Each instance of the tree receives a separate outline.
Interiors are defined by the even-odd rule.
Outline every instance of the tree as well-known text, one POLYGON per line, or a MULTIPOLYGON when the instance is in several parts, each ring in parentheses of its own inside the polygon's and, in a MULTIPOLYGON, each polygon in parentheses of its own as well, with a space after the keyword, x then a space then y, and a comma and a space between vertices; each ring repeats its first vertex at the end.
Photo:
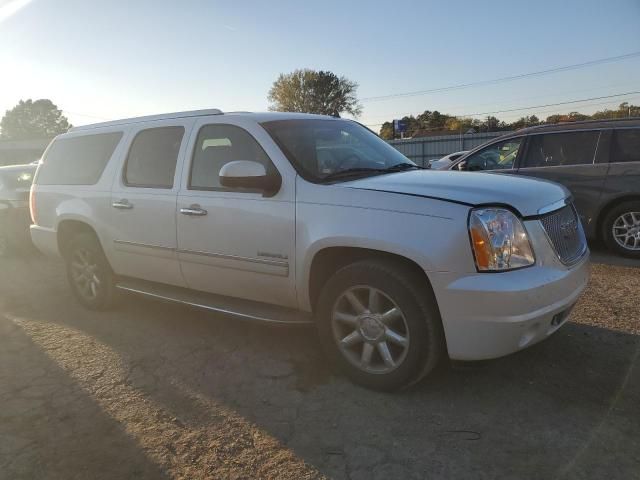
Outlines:
POLYGON ((268 100, 273 104, 268 108, 273 111, 282 111, 312 113, 338 116, 344 111, 356 117, 361 114, 362 108, 356 97, 357 84, 343 76, 339 77, 330 71, 317 71, 309 69, 299 69, 287 74, 280 74, 269 91, 268 100))
POLYGON ((41 99, 34 101, 30 99, 25 101, 21 100, 13 109, 8 110, 0 122, 1 138, 9 140, 21 140, 39 138, 50 138, 67 131, 72 126, 67 119, 52 101, 48 99, 41 99))
POLYGON ((472 119, 467 117, 448 117, 445 125, 445 129, 452 131, 465 133, 472 129, 479 129, 480 125, 480 121, 476 119, 472 119))
POLYGON ((525 116, 507 125, 507 129, 513 130, 517 130, 521 128, 538 125, 540 122, 537 116, 534 115, 530 116, 525 116))
POLYGON ((626 102, 624 102, 619 105, 617 110, 613 110, 607 109, 600 111, 595 112, 590 118, 597 119, 602 119, 623 118, 640 116, 640 106, 633 105, 626 102))
POLYGON ((384 122, 381 127, 379 134, 380 137, 385 140, 392 140, 394 131, 392 122, 384 122))

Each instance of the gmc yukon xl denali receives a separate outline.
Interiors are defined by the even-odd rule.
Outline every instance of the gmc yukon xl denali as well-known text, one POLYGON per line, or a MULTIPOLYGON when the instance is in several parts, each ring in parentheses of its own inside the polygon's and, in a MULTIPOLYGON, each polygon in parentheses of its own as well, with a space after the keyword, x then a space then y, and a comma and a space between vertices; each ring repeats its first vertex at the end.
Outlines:
POLYGON ((583 231, 567 189, 543 180, 467 172, 460 173, 422 170, 359 123, 331 117, 283 113, 226 113, 204 110, 130 119, 80 127, 54 139, 46 151, 31 191, 32 239, 41 251, 65 258, 70 285, 77 299, 89 309, 110 308, 119 289, 199 307, 242 318, 281 323, 314 323, 329 359, 354 381, 372 388, 390 390, 415 382, 431 372, 441 357, 462 360, 490 359, 518 351, 548 337, 564 323, 588 280, 588 252, 583 231))

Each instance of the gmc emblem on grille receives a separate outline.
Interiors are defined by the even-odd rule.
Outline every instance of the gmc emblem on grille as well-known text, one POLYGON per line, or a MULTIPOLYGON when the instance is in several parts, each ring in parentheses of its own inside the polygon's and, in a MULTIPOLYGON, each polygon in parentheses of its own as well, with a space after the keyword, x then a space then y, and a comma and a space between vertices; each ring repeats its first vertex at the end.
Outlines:
POLYGON ((576 231, 578 227, 577 220, 575 219, 571 219, 560 224, 560 230, 562 234, 565 239, 569 239, 576 231))

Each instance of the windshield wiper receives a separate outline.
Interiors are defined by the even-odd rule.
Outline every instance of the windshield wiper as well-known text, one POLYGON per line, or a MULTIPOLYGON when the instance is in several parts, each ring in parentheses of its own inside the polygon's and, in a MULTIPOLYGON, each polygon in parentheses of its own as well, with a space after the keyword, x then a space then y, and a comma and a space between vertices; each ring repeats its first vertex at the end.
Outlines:
POLYGON ((355 175, 361 173, 388 173, 388 169, 373 168, 359 167, 357 168, 351 168, 331 173, 322 178, 323 182, 341 178, 355 175))
POLYGON ((390 173, 399 172, 411 169, 424 169, 426 168, 413 164, 404 162, 385 168, 377 168, 363 167, 351 168, 331 173, 321 179, 323 182, 351 176, 363 173, 390 173))
POLYGON ((399 163, 385 169, 384 170, 388 172, 397 172, 412 169, 418 169, 422 170, 427 168, 417 165, 403 162, 404 163, 399 163))

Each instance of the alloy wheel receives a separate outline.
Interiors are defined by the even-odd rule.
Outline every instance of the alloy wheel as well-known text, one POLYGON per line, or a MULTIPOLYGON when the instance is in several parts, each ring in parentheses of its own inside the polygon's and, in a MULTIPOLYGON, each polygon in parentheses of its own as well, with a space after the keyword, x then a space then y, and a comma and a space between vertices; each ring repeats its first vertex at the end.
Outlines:
POLYGON ((623 249, 634 251, 640 251, 640 212, 632 212, 624 212, 614 220, 612 227, 612 233, 615 240, 623 249))
POLYGON ((340 295, 334 305, 332 312, 332 328, 335 340, 342 354, 354 366, 368 373, 387 374, 400 366, 406 357, 410 343, 409 329, 403 313, 395 302, 383 292, 370 286, 363 285, 351 287, 340 295))
POLYGON ((92 253, 86 249, 79 249, 74 252, 71 261, 71 273, 72 279, 77 290, 84 298, 90 301, 95 299, 99 296, 102 283, 99 275, 98 266, 93 257, 92 253))

